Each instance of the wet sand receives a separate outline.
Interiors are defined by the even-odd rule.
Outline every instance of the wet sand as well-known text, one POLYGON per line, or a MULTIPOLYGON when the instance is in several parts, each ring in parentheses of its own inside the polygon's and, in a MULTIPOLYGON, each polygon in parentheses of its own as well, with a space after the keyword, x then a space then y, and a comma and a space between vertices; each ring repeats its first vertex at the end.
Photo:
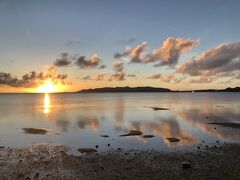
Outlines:
POLYGON ((44 144, 26 148, 17 148, 13 149, 2 147, 0 149, 0 171, 1 179, 86 179, 179 179, 239 179, 240 173, 240 145, 234 144, 213 145, 210 147, 192 152, 172 152, 148 151, 113 150, 108 152, 85 154, 80 156, 68 155, 67 153, 68 147, 56 145, 44 144))

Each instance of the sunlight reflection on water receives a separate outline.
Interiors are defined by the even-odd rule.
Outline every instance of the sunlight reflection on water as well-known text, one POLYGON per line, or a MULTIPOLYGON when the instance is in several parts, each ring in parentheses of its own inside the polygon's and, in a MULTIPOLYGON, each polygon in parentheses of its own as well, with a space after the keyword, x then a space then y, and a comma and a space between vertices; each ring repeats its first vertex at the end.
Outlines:
POLYGON ((50 109, 51 105, 50 97, 48 93, 44 94, 44 110, 43 108, 44 114, 46 114, 50 113, 50 109))

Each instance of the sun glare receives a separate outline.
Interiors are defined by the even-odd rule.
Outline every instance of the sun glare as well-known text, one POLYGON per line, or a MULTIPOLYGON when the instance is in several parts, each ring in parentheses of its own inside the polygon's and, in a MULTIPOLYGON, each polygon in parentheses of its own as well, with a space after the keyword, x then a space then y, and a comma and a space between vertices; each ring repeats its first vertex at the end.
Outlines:
POLYGON ((51 80, 47 80, 46 83, 45 83, 37 88, 37 92, 42 93, 49 93, 56 92, 58 88, 57 87, 57 86, 53 84, 51 80))

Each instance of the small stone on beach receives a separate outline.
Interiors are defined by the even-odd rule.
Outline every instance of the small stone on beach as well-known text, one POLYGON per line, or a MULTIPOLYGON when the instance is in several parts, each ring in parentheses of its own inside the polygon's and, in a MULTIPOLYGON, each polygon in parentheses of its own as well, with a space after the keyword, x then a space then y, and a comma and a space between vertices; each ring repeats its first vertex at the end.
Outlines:
POLYGON ((92 148, 82 148, 78 149, 79 152, 84 153, 92 153, 97 152, 97 150, 92 148))
POLYGON ((191 164, 188 162, 181 162, 182 169, 187 169, 191 168, 191 164))

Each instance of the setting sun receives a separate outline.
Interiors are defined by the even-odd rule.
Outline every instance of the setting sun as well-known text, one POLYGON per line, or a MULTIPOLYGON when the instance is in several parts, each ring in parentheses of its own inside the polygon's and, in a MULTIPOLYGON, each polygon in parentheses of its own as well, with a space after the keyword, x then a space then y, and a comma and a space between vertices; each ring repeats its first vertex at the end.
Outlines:
POLYGON ((37 92, 42 93, 49 93, 56 92, 58 89, 57 85, 54 85, 51 80, 47 80, 45 83, 37 88, 37 92))

